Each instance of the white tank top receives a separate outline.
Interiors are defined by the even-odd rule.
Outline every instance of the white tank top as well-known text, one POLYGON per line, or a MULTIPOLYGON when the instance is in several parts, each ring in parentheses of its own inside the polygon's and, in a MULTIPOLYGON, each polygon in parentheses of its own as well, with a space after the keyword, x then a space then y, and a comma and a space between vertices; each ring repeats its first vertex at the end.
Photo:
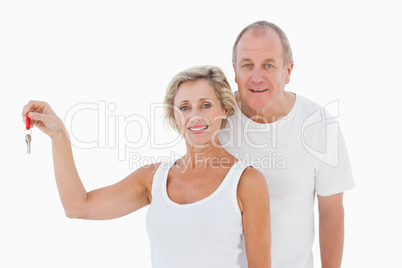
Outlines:
POLYGON ((152 202, 148 210, 146 221, 147 229, 150 240, 152 264, 153 268, 188 268, 239 267, 244 254, 244 243, 241 213, 237 201, 237 186, 242 173, 247 166, 240 160, 233 165, 216 191, 209 196, 199 201, 188 204, 179 204, 172 201, 167 194, 167 180, 168 174, 175 161, 161 163, 154 175, 152 187, 152 202))

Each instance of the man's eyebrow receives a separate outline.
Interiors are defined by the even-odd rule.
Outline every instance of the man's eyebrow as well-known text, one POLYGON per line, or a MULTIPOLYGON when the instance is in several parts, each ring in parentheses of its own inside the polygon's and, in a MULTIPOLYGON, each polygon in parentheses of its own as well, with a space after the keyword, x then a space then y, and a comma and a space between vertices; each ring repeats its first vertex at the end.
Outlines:
POLYGON ((245 62, 249 62, 252 60, 248 58, 244 58, 242 59, 241 59, 240 63, 245 62))
MULTIPOLYGON (((245 59, 241 59, 240 63, 247 62, 252 62, 252 60, 248 58, 243 58, 245 59)), ((265 63, 266 62, 275 62, 275 59, 271 58, 267 58, 269 59, 265 59, 263 62, 265 63)))

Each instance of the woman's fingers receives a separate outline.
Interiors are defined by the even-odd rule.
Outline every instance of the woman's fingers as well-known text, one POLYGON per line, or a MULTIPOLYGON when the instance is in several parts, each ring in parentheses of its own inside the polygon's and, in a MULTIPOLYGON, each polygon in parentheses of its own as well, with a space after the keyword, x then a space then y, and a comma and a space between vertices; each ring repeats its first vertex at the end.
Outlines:
POLYGON ((22 113, 24 124, 26 120, 26 113, 31 120, 31 128, 36 125, 40 129, 46 134, 51 135, 55 132, 62 131, 63 129, 63 123, 53 111, 48 103, 41 101, 30 100, 24 107, 22 113))

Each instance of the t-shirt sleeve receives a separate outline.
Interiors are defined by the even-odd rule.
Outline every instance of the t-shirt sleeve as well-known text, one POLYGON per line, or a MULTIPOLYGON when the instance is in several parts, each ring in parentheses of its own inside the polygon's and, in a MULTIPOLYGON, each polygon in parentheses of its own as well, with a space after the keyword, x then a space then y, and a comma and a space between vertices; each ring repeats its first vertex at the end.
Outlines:
POLYGON ((327 196, 343 192, 350 189, 354 188, 355 184, 353 178, 351 166, 345 142, 340 129, 328 139, 328 143, 326 145, 326 150, 319 162, 317 166, 315 174, 316 186, 316 194, 323 196, 327 196))

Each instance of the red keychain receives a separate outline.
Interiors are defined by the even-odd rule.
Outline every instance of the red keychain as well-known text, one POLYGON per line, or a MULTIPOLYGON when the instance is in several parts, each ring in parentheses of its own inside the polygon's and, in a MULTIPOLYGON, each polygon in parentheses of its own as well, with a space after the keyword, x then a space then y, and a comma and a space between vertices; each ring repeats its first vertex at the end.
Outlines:
POLYGON ((28 116, 29 111, 28 113, 27 111, 26 116, 26 121, 25 119, 26 123, 26 130, 30 130, 31 126, 31 120, 28 116))
POLYGON ((27 111, 25 120, 26 122, 26 129, 25 134, 26 132, 25 139, 25 140, 27 144, 27 154, 30 154, 31 152, 31 120, 28 116, 29 111, 28 113, 27 111))

